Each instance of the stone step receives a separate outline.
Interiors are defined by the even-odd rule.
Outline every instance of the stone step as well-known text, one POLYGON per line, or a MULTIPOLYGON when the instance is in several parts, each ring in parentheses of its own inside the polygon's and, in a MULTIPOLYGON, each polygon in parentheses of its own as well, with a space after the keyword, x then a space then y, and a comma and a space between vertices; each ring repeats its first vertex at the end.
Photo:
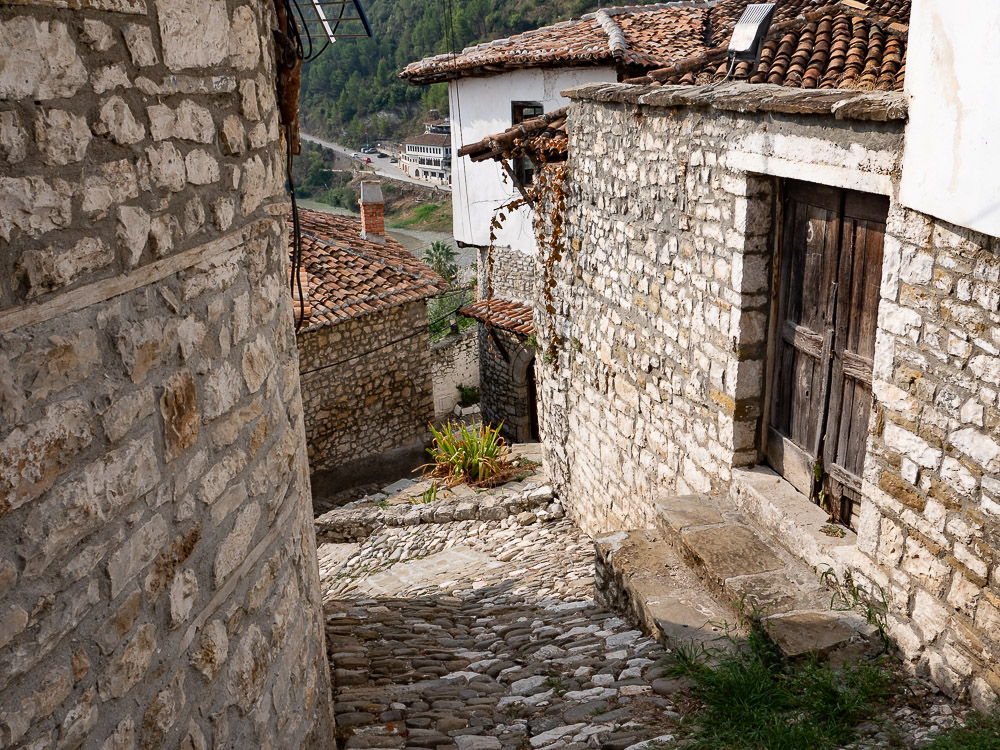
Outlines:
POLYGON ((788 551, 748 519, 728 496, 698 494, 682 496, 665 496, 656 501, 656 529, 689 563, 709 590, 729 606, 732 614, 758 621, 786 656, 795 657, 807 654, 846 656, 850 653, 862 653, 878 645, 874 641, 877 631, 858 613, 831 610, 831 593, 813 567, 788 551))
POLYGON ((729 496, 736 508, 755 526, 811 567, 829 565, 841 575, 849 568, 857 546, 857 536, 854 531, 842 526, 831 526, 828 522, 829 514, 798 491, 782 477, 766 466, 759 466, 751 469, 739 468, 733 470, 729 496))
POLYGON ((602 604, 625 614, 646 632, 668 647, 691 642, 714 648, 724 648, 730 645, 726 637, 726 621, 732 621, 729 610, 718 602, 705 588, 678 554, 655 529, 643 529, 627 532, 621 532, 596 540, 596 597, 602 604))

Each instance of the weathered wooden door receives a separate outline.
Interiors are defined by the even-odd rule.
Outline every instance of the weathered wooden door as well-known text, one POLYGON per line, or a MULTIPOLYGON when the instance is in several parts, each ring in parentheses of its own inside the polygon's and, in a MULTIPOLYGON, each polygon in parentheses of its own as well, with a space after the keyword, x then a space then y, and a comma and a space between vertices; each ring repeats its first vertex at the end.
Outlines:
POLYGON ((776 347, 767 452, 769 462, 799 490, 823 503, 835 518, 850 526, 855 504, 859 499, 871 400, 872 371, 884 234, 888 205, 887 198, 788 180, 785 189, 776 347))

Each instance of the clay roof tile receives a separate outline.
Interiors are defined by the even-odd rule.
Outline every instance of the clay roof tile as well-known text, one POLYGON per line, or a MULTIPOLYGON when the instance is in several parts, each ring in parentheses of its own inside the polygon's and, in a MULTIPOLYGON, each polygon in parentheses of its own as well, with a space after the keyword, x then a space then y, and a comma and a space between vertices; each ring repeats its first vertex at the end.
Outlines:
MULTIPOLYGON (((901 90, 905 79, 906 32, 908 28, 910 0, 873 0, 863 3, 856 0, 799 0, 779 4, 757 68, 751 72, 746 65, 740 64, 735 68, 735 77, 754 83, 769 83, 792 87, 828 89, 840 88, 901 90)), ((627 82, 643 84, 668 84, 721 81, 726 73, 725 50, 723 46, 717 50, 709 50, 627 82)), ((737 7, 723 3, 713 7, 714 17, 722 29, 737 7)), ((728 37, 721 35, 717 39, 724 44, 728 37)))
MULTIPOLYGON (((384 245, 360 238, 361 224, 357 218, 299 209, 302 245, 302 263, 299 278, 302 282, 304 302, 306 310, 302 330, 309 330, 400 304, 408 300, 422 299, 447 289, 446 282, 395 240, 387 237, 384 245)), ((300 310, 297 285, 292 292, 296 315, 300 310)), ((290 242, 289 253, 294 252, 290 242)))
POLYGON ((478 301, 459 310, 459 313, 504 330, 527 334, 533 330, 533 314, 530 306, 517 302, 496 298, 478 301))

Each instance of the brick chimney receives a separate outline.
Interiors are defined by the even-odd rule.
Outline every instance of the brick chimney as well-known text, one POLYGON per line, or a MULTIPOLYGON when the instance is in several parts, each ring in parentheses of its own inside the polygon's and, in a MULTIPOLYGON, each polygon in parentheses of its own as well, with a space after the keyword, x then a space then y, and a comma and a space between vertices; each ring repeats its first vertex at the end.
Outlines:
POLYGON ((359 202, 360 206, 362 226, 361 238, 381 244, 385 244, 384 211, 384 201, 380 184, 375 182, 362 182, 359 202))

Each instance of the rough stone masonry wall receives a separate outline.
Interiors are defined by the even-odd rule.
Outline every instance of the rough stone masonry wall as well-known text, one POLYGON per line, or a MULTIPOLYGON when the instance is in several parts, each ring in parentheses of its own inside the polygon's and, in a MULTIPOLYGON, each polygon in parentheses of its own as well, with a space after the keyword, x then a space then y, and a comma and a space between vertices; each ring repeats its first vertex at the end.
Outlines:
POLYGON ((33 748, 330 747, 331 737, 328 679, 287 272, 282 153, 275 106, 270 4, 261 0, 14 0, 0 8, 0 410, 0 746, 33 748))
POLYGON ((470 387, 479 387, 480 381, 478 355, 478 334, 474 328, 457 334, 452 334, 431 345, 430 367, 433 383, 434 421, 446 420, 460 400, 459 385, 470 387))
MULTIPOLYGON (((797 159, 822 161, 821 168, 835 168, 853 159, 872 169, 882 167, 878 151, 898 152, 900 141, 898 125, 865 124, 863 136, 830 117, 799 117, 764 113, 743 115, 704 107, 662 107, 586 99, 571 106, 569 164, 565 216, 566 248, 556 271, 555 308, 556 362, 541 365, 542 430, 550 471, 569 512, 589 532, 650 527, 652 500, 661 491, 696 492, 725 488, 733 467, 754 464, 760 456, 773 237, 771 232, 776 180, 750 173, 733 163, 735 149, 767 155, 775 145, 795 144, 797 159)), ((548 317, 536 305, 540 346, 548 347, 548 317)))
POLYGON ((419 450, 434 413, 426 301, 419 300, 298 335, 303 402, 310 466, 313 471, 372 467, 384 456, 400 450, 419 450))
POLYGON ((491 426, 501 425, 501 435, 509 441, 522 442, 531 440, 531 433, 528 380, 529 368, 534 366, 535 350, 525 344, 525 337, 493 327, 492 334, 504 349, 507 359, 492 340, 484 324, 478 323, 481 413, 483 420, 491 426))
POLYGON ((967 695, 984 708, 1000 690, 1000 424, 1000 241, 894 205, 889 212, 874 377, 875 408, 865 470, 864 495, 874 501, 864 504, 859 539, 863 570, 884 589, 895 614, 892 633, 904 654, 952 696, 967 695))
POLYGON ((536 256, 520 249, 504 246, 495 246, 491 249, 480 247, 478 261, 478 288, 482 296, 486 295, 488 277, 491 297, 531 304, 535 301, 538 275, 536 256))

